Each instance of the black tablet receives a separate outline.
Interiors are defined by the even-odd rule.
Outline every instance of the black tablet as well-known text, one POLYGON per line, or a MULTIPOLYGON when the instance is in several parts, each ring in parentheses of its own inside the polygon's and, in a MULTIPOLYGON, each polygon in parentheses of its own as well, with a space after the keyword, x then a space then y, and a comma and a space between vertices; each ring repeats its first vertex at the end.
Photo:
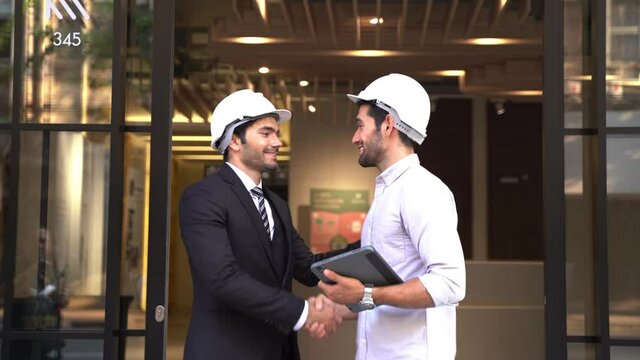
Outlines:
POLYGON ((317 262, 311 265, 311 269, 315 275, 324 282, 329 283, 333 282, 323 275, 323 269, 329 269, 340 275, 359 279, 364 284, 371 284, 375 286, 381 286, 399 284, 403 282, 402 280, 372 246, 367 246, 344 253, 334 257, 317 262))

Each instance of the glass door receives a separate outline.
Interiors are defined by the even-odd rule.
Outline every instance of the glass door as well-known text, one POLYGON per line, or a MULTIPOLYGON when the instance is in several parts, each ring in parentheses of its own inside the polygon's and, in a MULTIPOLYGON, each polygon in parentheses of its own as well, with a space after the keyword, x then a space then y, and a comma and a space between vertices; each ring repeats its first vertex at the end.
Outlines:
POLYGON ((547 359, 636 359, 640 354, 640 290, 636 279, 639 250, 636 231, 640 212, 638 202, 640 170, 640 127, 639 72, 640 6, 637 1, 615 0, 545 1, 545 232, 547 268, 545 273, 546 299, 547 359))
POLYGON ((1 359, 163 359, 166 333, 166 271, 168 222, 169 152, 171 113, 173 1, 155 4, 144 0, 83 0, 1 1, 0 6, 0 191, 1 199, 0 241, 2 248, 1 359))

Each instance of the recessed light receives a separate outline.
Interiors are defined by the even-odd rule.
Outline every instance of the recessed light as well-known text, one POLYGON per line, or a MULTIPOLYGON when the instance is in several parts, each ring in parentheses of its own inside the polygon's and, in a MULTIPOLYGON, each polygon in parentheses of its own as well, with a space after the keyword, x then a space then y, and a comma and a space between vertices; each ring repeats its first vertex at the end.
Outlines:
POLYGON ((373 25, 383 24, 384 23, 384 19, 381 17, 374 17, 369 20, 369 23, 373 25))
POLYGON ((270 72, 270 69, 268 68, 269 67, 263 66, 258 69, 259 73, 264 74, 266 74, 270 72))
POLYGON ((403 54, 398 51, 382 50, 344 50, 346 51, 341 51, 336 54, 338 55, 342 55, 358 57, 376 57, 395 56, 403 54))
POLYGON ((509 45, 523 43, 524 41, 518 39, 502 38, 473 38, 469 39, 460 41, 465 44, 480 45, 509 45))
POLYGON ((283 40, 282 39, 266 37, 253 37, 250 36, 246 37, 236 37, 225 39, 227 41, 243 44, 268 44, 272 43, 283 42, 283 40))
POLYGON ((301 80, 299 83, 299 84, 301 87, 305 87, 309 85, 309 82, 306 80, 301 80))
POLYGON ((314 105, 310 104, 309 106, 308 104, 308 108, 309 112, 314 113, 316 112, 316 107, 314 105))
POLYGON ((441 70, 443 71, 438 71, 434 72, 434 74, 442 76, 453 77, 463 76, 465 75, 465 71, 463 70, 441 70))

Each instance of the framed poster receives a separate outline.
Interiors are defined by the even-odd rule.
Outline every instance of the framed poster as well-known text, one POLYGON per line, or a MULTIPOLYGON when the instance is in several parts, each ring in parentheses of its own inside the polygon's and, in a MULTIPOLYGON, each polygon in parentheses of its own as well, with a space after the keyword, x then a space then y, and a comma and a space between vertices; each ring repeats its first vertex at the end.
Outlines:
POLYGON ((367 190, 312 189, 311 190, 311 233, 309 245, 311 250, 316 253, 343 248, 348 244, 359 240, 363 223, 369 207, 367 190))

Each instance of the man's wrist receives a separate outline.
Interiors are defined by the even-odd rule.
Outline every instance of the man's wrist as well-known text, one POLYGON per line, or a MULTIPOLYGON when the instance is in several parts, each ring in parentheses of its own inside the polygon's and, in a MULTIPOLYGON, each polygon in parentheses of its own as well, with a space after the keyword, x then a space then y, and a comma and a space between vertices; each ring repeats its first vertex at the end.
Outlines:
POLYGON ((361 309, 364 310, 371 310, 375 308, 376 307, 376 303, 374 301, 373 294, 374 286, 371 284, 365 284, 364 286, 363 295, 362 299, 359 304, 361 309))

